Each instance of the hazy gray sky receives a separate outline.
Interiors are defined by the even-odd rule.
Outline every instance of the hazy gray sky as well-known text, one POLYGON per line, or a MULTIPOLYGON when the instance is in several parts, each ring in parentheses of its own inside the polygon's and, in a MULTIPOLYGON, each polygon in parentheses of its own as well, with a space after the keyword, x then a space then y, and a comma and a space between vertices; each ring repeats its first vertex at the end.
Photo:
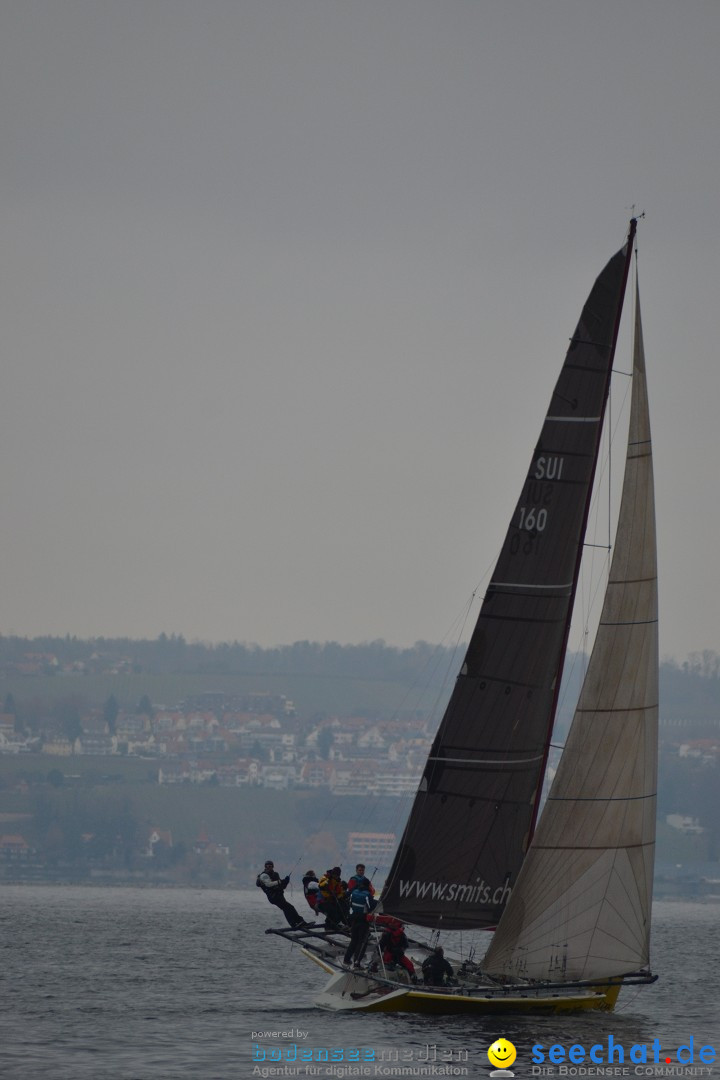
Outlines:
POLYGON ((632 204, 648 214, 640 229, 640 269, 658 490, 663 655, 720 648, 717 311, 720 252, 720 3, 710 0, 149 0, 0 0, 0 336, 3 354, 0 402, 0 633, 155 636, 162 631, 213 641, 440 641, 494 559, 514 505, 566 345, 593 279, 624 237, 632 204))

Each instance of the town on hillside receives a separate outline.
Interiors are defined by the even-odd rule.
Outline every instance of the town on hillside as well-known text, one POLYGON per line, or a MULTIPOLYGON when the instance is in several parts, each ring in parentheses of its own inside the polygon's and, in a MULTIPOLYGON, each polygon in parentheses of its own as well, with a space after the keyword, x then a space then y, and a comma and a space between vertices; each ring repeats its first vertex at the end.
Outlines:
MULTIPOLYGON (((274 690, 255 692, 201 691, 171 705, 153 702, 145 695, 132 707, 111 695, 91 706, 79 694, 55 695, 55 701, 21 697, 22 680, 47 680, 73 688, 88 674, 121 675, 137 671, 138 655, 86 650, 83 658, 17 649, 6 656, 0 677, 14 678, 0 713, 0 879, 113 875, 167 880, 245 881, 265 851, 286 862, 303 849, 319 864, 358 859, 380 866, 388 866, 439 722, 435 711, 416 709, 399 714, 381 713, 349 714, 316 712, 274 690), (228 793, 222 816, 216 808, 225 797, 212 799, 211 791, 228 793), (368 825, 368 803, 382 810, 368 825)), ((720 727, 714 702, 698 718, 682 714, 682 691, 689 674, 674 667, 666 675, 673 712, 661 715, 659 823, 659 856, 681 876, 686 866, 706 866, 707 880, 720 879, 720 783, 720 727)), ((703 689, 715 689, 717 670, 694 677, 703 689)), ((319 651, 303 649, 317 667, 319 651)), ((178 649, 171 639, 152 648, 178 649)), ((559 753, 554 749, 549 774, 559 753)))
POLYGON ((293 702, 282 696, 259 693, 233 699, 221 693, 209 692, 170 708, 142 702, 133 710, 120 709, 112 696, 103 706, 78 715, 43 717, 33 731, 18 728, 16 717, 10 710, 0 714, 0 754, 23 754, 37 752, 62 760, 77 756, 113 757, 120 755, 156 761, 158 784, 217 784, 223 786, 255 786, 279 789, 302 788, 328 788, 333 795, 374 795, 403 796, 413 793, 432 741, 428 715, 380 720, 363 717, 298 718, 293 702))

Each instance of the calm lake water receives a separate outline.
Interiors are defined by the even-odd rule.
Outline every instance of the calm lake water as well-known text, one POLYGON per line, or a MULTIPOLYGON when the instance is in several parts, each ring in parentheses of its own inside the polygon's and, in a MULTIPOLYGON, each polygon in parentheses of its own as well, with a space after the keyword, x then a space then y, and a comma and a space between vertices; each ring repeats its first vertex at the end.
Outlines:
MULTIPOLYGON (((487 1046, 501 1035, 517 1046, 516 1077, 532 1076, 530 1050, 535 1043, 606 1044, 609 1034, 625 1047, 660 1039, 662 1050, 676 1062, 675 1050, 693 1037, 695 1047, 711 1044, 720 1052, 720 904, 657 903, 654 910, 653 966, 661 978, 653 987, 623 991, 616 1012, 553 1018, 429 1018, 399 1014, 328 1014, 310 1004, 325 976, 284 941, 264 934, 265 926, 278 926, 277 913, 259 892, 7 886, 0 888, 0 1076, 12 1079, 172 1080, 186 1078, 249 1080, 253 1075, 253 1032, 305 1031, 305 1047, 370 1048, 383 1059, 382 1072, 373 1070, 369 1076, 420 1077, 425 1058, 462 1065, 466 1077, 488 1076, 487 1046)), ((266 1049, 291 1046, 293 1040, 256 1036, 255 1041, 266 1049)), ((296 1075, 339 1075, 322 1066, 313 1074, 300 1067, 296 1075)), ((720 1060, 711 1074, 720 1079, 720 1060)))

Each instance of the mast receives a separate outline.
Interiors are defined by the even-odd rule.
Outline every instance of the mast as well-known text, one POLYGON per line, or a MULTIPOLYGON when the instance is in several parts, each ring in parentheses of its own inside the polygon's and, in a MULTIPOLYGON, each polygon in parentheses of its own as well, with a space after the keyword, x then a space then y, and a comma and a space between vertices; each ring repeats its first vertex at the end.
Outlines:
MULTIPOLYGON (((428 759, 410 816, 382 896, 385 910, 416 924, 451 929, 488 927, 496 925, 514 885, 527 848, 542 785, 574 599, 611 372, 631 253, 632 221, 629 242, 610 259, 593 286, 568 349, 513 517, 480 611, 463 664, 428 759)), ((501 403, 511 413, 512 401, 501 403)))

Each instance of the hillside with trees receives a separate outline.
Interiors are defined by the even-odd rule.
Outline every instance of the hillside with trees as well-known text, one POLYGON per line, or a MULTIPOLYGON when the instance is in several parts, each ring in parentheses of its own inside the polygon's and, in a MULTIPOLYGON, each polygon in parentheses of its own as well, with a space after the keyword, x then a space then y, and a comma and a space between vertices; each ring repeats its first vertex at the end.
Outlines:
MULTIPOLYGON (((334 795, 301 772, 315 763, 315 773, 353 761, 347 750, 364 731, 387 746, 432 738, 464 652, 423 643, 402 650, 379 641, 353 646, 305 641, 268 650, 249 645, 206 645, 163 634, 154 641, 0 637, 0 877, 11 878, 22 860, 44 880, 95 880, 104 876, 170 881, 245 881, 250 867, 268 850, 286 864, 307 855, 311 862, 335 862, 354 829, 399 832, 409 803, 380 793, 334 795), (260 711, 278 718, 294 749, 297 779, 284 789, 263 786, 262 775, 273 773, 274 752, 254 736, 239 749, 195 739, 201 750, 155 749, 152 759, 131 740, 145 738, 161 709, 188 725, 191 712, 252 715, 260 711), (107 757, 97 747, 104 741, 115 748, 107 757), (94 757, 82 745, 95 740, 94 757), (176 781, 159 783, 163 771, 176 781), (248 782, 253 761, 257 776, 248 782), (68 756, 56 756, 62 743, 68 756)), ((717 863, 720 851, 720 656, 706 652, 661 664, 661 701, 658 859, 677 864, 717 863)), ((569 656, 553 741, 562 743, 584 671, 585 657, 569 656)), ((369 780, 381 770, 400 771, 378 751, 365 751, 369 780)), ((411 768, 419 769, 417 748, 411 768)))

